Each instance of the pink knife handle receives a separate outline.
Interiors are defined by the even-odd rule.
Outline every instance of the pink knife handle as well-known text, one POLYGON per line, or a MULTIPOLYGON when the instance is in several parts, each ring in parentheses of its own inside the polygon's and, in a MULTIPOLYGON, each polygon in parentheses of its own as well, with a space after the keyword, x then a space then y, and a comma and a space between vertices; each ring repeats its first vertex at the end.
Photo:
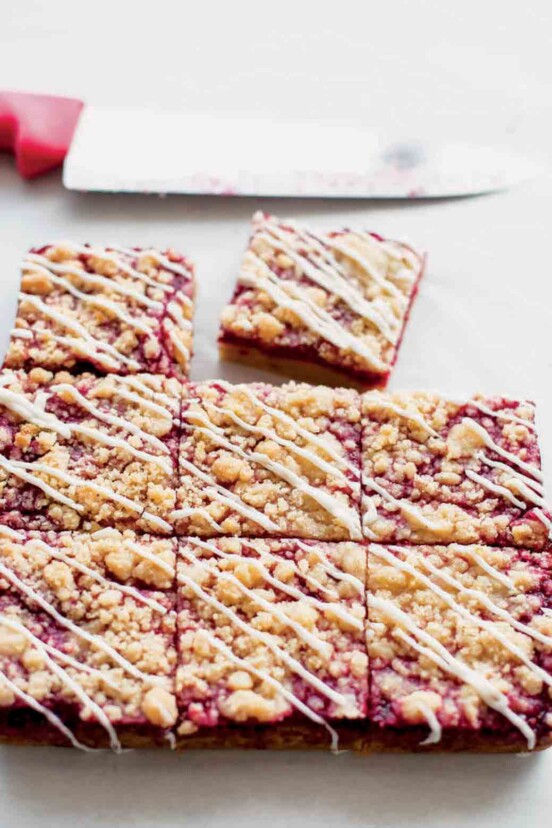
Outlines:
POLYGON ((68 151, 80 112, 84 104, 76 99, 28 93, 0 91, 0 151, 9 151, 15 155, 17 168, 22 177, 29 179, 40 175, 60 165, 63 161, 68 151))

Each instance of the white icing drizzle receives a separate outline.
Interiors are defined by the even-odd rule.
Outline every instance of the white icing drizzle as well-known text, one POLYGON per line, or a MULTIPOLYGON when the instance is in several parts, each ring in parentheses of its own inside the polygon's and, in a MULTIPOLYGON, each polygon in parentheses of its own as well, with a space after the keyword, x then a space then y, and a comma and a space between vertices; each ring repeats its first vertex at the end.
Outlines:
POLYGON ((220 651, 228 660, 250 673, 254 675, 260 680, 273 687, 289 702, 304 715, 314 722, 323 726, 327 730, 331 737, 331 748, 334 753, 338 753, 338 734, 321 716, 312 710, 282 684, 275 679, 267 672, 257 668, 245 659, 239 657, 223 642, 218 638, 206 630, 199 630, 198 634, 205 636, 210 644, 220 651))
POLYGON ((139 557, 149 561, 172 577, 174 577, 175 573, 175 568, 155 555, 146 550, 137 543, 129 540, 125 539, 124 544, 139 557))
MULTIPOLYGON (((85 435, 97 442, 117 448, 121 448, 141 460, 157 464, 169 475, 173 474, 172 463, 161 458, 136 449, 130 444, 120 438, 104 434, 98 430, 74 423, 63 423, 55 414, 45 412, 43 407, 21 395, 4 388, 0 388, 0 403, 16 413, 27 421, 59 433, 64 438, 69 440, 74 433, 85 435)), ((47 397, 43 397, 43 402, 46 402, 47 397)))
MULTIPOLYGON (((392 295, 404 307, 406 304, 406 298, 397 287, 388 279, 378 273, 376 268, 363 256, 357 251, 338 237, 334 237, 327 235, 325 238, 325 243, 356 263, 381 289, 392 295)), ((376 240, 368 235, 353 234, 360 238, 366 242, 369 236, 377 245, 376 240)))
MULTIPOLYGON (((130 265, 130 263, 124 261, 121 257, 116 255, 116 247, 110 250, 69 243, 64 243, 64 246, 72 247, 77 253, 89 256, 93 256, 111 261, 116 265, 118 269, 135 279, 141 281, 150 286, 165 292, 172 291, 172 286, 167 285, 148 276, 130 265)), ((143 251, 124 251, 129 258, 136 258, 142 255, 143 251)))
POLYGON ((402 610, 390 601, 369 593, 368 603, 388 616, 399 626, 393 630, 393 634, 405 641, 411 647, 437 664, 443 671, 453 675, 462 682, 471 686, 485 703, 508 719, 526 738, 529 749, 534 749, 536 742, 536 735, 524 719, 513 711, 509 706, 507 697, 500 691, 484 676, 467 665, 460 659, 452 655, 442 644, 421 628, 402 610), (413 635, 408 635, 401 627, 408 629, 413 635), (419 644, 416 639, 422 641, 423 645, 419 644))
POLYGON ((418 702, 418 709, 425 718, 430 731, 429 735, 425 739, 420 742, 420 746, 425 746, 437 744, 441 741, 442 735, 442 727, 434 711, 426 704, 418 702))
MULTIPOLYGON (((546 684, 552 687, 552 677, 536 664, 513 642, 497 628, 495 624, 479 617, 457 602, 453 597, 415 567, 392 554, 382 547, 373 544, 370 551, 395 568, 408 573, 422 583, 451 609, 467 621, 474 624, 487 632, 500 643, 504 648, 521 661, 546 684)), ((539 639, 546 637, 519 622, 508 612, 498 607, 483 593, 478 590, 465 587, 456 579, 434 565, 424 557, 420 555, 419 562, 435 576, 457 589, 459 593, 473 597, 493 612, 503 618, 513 627, 521 626, 523 632, 539 639)))
MULTIPOLYGON (((275 430, 262 427, 258 425, 251 425, 234 413, 231 409, 217 406, 212 403, 205 403, 205 405, 218 413, 228 417, 238 426, 249 433, 260 434, 268 439, 277 443, 291 452, 306 460, 311 464, 331 477, 339 476, 342 479, 348 482, 346 477, 342 471, 320 457, 311 450, 299 447, 293 441, 280 437, 275 430)), ((193 415, 194 411, 189 411, 190 415, 193 415)))
POLYGON ((163 678, 146 674, 137 668, 100 637, 89 633, 75 624, 56 610, 42 595, 26 584, 12 571, 0 561, 0 574, 18 590, 33 601, 61 625, 94 647, 101 650, 128 674, 141 681, 156 684, 163 682, 163 678))
POLYGON ((24 535, 4 525, 0 525, 0 535, 3 534, 12 539, 18 541, 24 541, 24 535))
POLYGON ((123 750, 114 727, 103 710, 64 669, 59 666, 49 655, 42 641, 34 635, 21 623, 0 613, 0 624, 17 631, 30 641, 41 654, 50 670, 68 687, 81 702, 85 709, 89 708, 109 736, 111 749, 118 754, 123 750))
POLYGON ((137 302, 153 309, 162 310, 164 305, 156 300, 151 299, 147 295, 113 279, 107 278, 96 273, 92 273, 77 267, 65 264, 51 262, 48 258, 37 254, 28 254, 26 261, 22 264, 25 268, 29 262, 33 266, 39 265, 51 272, 55 274, 61 274, 65 273, 76 277, 86 283, 91 285, 95 284, 104 287, 111 292, 116 292, 133 299, 137 302))
MULTIPOLYGON (((256 509, 245 504, 237 495, 214 482, 210 477, 184 458, 181 453, 179 462, 181 467, 207 484, 204 494, 217 500, 251 520, 271 532, 278 532, 279 528, 272 520, 256 509)), ((187 517, 191 512, 188 508, 174 510, 169 517, 172 519, 178 519, 187 517)), ((209 515, 206 511, 198 508, 197 511, 202 514, 209 515)))
POLYGON ((465 402, 459 402, 458 405, 470 405, 475 407, 488 416, 498 419, 516 423, 524 426, 531 431, 535 431, 536 427, 534 423, 503 410, 495 411, 479 401, 475 399, 471 399, 465 402))
POLYGON ((11 337, 16 338, 24 339, 28 340, 33 338, 32 332, 26 329, 20 328, 16 328, 12 330, 11 337))
MULTIPOLYGON (((288 617, 277 605, 266 600, 261 595, 245 586, 235 575, 226 571, 217 572, 208 566, 190 552, 199 566, 207 570, 212 574, 216 574, 219 579, 228 581, 234 584, 238 589, 266 611, 278 618, 284 625, 289 627, 310 647, 327 658, 331 656, 334 648, 319 639, 294 620, 288 617)), ((234 556, 220 551, 213 546, 207 547, 220 558, 243 560, 240 556, 234 556)), ((251 563, 261 566, 260 562, 250 559, 251 563)), ((191 538, 191 543, 198 545, 195 540, 191 538)))
MULTIPOLYGON (((99 494, 108 500, 116 502, 129 510, 140 514, 143 519, 167 531, 171 531, 172 527, 167 522, 155 515, 145 510, 136 502, 103 485, 76 477, 58 469, 39 462, 7 461, 0 456, 0 465, 4 465, 17 476, 23 477, 21 471, 25 469, 35 471, 58 479, 76 488, 84 486, 99 494)), ((55 494, 50 495, 79 511, 83 511, 83 506, 72 499, 65 496, 55 490, 51 489, 55 494)), ((39 477, 27 480, 38 486, 39 477)), ((33 477, 28 474, 28 478, 33 477)))
POLYGON ((180 357, 182 363, 186 365, 190 358, 190 351, 181 341, 178 334, 178 330, 172 327, 173 323, 171 321, 171 328, 168 324, 170 320, 166 319, 164 322, 164 326, 169 329, 169 337, 177 353, 180 357))
MULTIPOLYGON (((496 604, 484 593, 478 590, 464 586, 461 582, 454 578, 449 574, 434 566, 428 559, 421 558, 422 565, 435 575, 443 580, 459 592, 473 598, 486 607, 490 612, 504 620, 511 626, 520 632, 538 641, 548 647, 552 647, 552 637, 545 634, 525 623, 521 622, 501 607, 496 604)), ((548 679, 542 679, 552 684, 552 678, 547 673, 548 679)))
POLYGON ((40 273, 44 274, 53 282, 61 287, 67 292, 84 304, 91 304, 108 311, 127 325, 150 337, 152 336, 151 321, 146 322, 141 320, 135 319, 130 316, 115 302, 101 295, 90 293, 84 293, 74 286, 68 279, 56 275, 45 268, 38 265, 30 266, 24 262, 23 265, 31 273, 40 273))
MULTIPOLYGON (((99 351, 106 351, 107 358, 111 357, 111 363, 118 367, 123 363, 136 370, 140 370, 140 365, 136 360, 127 357, 119 352, 115 347, 108 343, 93 337, 87 329, 76 320, 63 314, 47 304, 36 295, 21 292, 19 295, 21 300, 27 301, 30 304, 42 315, 53 319, 63 327, 72 332, 77 334, 85 340, 92 348, 95 354, 99 351)), ((106 357, 101 356, 105 362, 106 357)))
MULTIPOLYGON (((346 697, 329 687, 316 676, 311 673, 298 661, 275 643, 270 635, 253 627, 244 621, 231 609, 214 597, 210 595, 191 578, 180 571, 178 578, 179 582, 189 587, 196 596, 223 614, 245 633, 260 641, 279 658, 295 673, 312 686, 335 703, 341 706, 348 704, 346 697)), ((192 554, 183 549, 182 552, 183 556, 188 558, 189 562, 211 572, 213 571, 200 561, 192 554)))
POLYGON ((151 411, 173 422, 173 416, 170 410, 150 400, 145 399, 139 394, 119 388, 114 386, 112 389, 113 395, 131 402, 136 403, 140 407, 151 411))
POLYGON ((74 747, 85 752, 94 752, 94 749, 89 747, 78 741, 72 732, 66 726, 58 716, 31 696, 22 690, 2 672, 0 672, 0 681, 4 683, 15 695, 25 702, 27 706, 42 714, 51 724, 63 734, 74 747))
MULTIPOLYGON (((271 574, 259 559, 245 558, 243 556, 225 552, 219 549, 215 544, 195 538, 189 538, 190 542, 213 553, 217 557, 227 560, 239 562, 245 561, 252 564, 262 576, 264 580, 276 589, 298 600, 310 604, 324 613, 330 610, 336 615, 346 621, 349 625, 358 630, 362 630, 364 626, 360 620, 345 610, 341 606, 325 602, 304 593, 295 587, 285 583, 271 574)), ((255 592, 247 590, 253 599, 258 600, 255 592)), ((268 612, 274 612, 274 604, 269 604, 268 612)), ((271 560, 276 560, 274 556, 270 556, 271 560)), ((244 585, 239 582, 242 589, 244 585)), ((223 573, 226 578, 227 573, 223 573)))
POLYGON ((173 732, 169 731, 164 734, 164 737, 169 744, 169 749, 172 750, 176 750, 176 738, 173 732))
MULTIPOLYGON (((388 492, 379 484, 373 479, 363 474, 362 478, 363 484, 375 491, 381 497, 399 508, 399 510, 407 515, 411 515, 414 519, 431 531, 438 532, 440 528, 439 526, 424 516, 420 509, 404 500, 397 499, 388 492)), ((365 496, 373 507, 370 496, 365 496)), ((374 507, 375 516, 377 517, 377 511, 374 507)), ((374 518, 371 512, 370 520, 374 518)))
POLYGON ((146 605, 155 611, 161 614, 165 614, 168 612, 167 608, 157 601, 148 597, 132 586, 125 585, 118 582, 107 579, 100 574, 76 559, 64 554, 61 550, 52 547, 39 539, 31 539, 28 544, 28 548, 32 550, 34 546, 47 552, 48 555, 63 562, 68 566, 91 578, 105 588, 110 589, 115 589, 126 595, 128 595, 138 602, 146 605))
POLYGON ((511 591, 516 591, 516 584, 506 575, 490 565, 484 558, 475 551, 474 547, 466 545, 451 544, 449 547, 460 554, 465 554, 472 558, 481 569, 485 571, 488 575, 511 591))
POLYGON ((152 398, 161 400, 168 405, 174 403, 174 398, 157 388, 153 388, 149 386, 140 377, 133 375, 135 376, 117 376, 117 384, 122 383, 137 391, 142 395, 148 396, 152 398))
MULTIPOLYGON (((271 459, 263 453, 255 451, 247 452, 234 444, 219 434, 212 427, 212 422, 208 418, 209 427, 205 428, 196 426, 194 430, 205 434, 216 443, 227 450, 236 454, 247 461, 251 460, 263 466, 289 484, 293 489, 301 491, 314 500, 328 513, 347 528, 352 538, 358 539, 362 537, 357 513, 349 507, 341 503, 322 489, 313 486, 297 474, 280 463, 271 459)), ((199 412, 195 412, 197 417, 199 412)))
POLYGON ((306 326, 322 338, 328 341, 340 350, 351 351, 365 360, 371 368, 381 372, 387 370, 387 366, 369 347, 364 341, 339 324, 331 315, 310 301, 303 290, 289 280, 285 281, 276 276, 262 259, 251 253, 250 255, 256 265, 261 266, 263 271, 262 275, 250 270, 246 273, 242 271, 240 282, 263 290, 267 292, 276 305, 290 310, 297 315, 306 326))
POLYGON ((126 248, 111 245, 110 249, 115 250, 128 256, 135 257, 142 255, 146 255, 152 258, 165 269, 189 279, 191 278, 192 272, 190 268, 180 263, 173 262, 157 250, 150 248, 138 251, 126 248))
POLYGON ((525 509, 525 503, 516 498, 512 492, 506 487, 494 483, 485 477, 477 473, 471 469, 466 469, 465 474, 468 478, 479 484, 479 485, 495 494, 501 496, 509 501, 515 506, 521 510, 525 509))
POLYGON ((508 472, 512 478, 516 478, 524 484, 535 490, 540 494, 543 490, 543 486, 540 482, 535 480, 512 468, 508 465, 499 461, 495 461, 490 458, 483 452, 477 452, 476 457, 489 467, 499 469, 508 472))
POLYGON ((14 392, 1 386, 0 391, 0 404, 12 411, 24 420, 37 425, 42 428, 51 429, 67 439, 71 438, 71 430, 69 426, 63 423, 53 414, 47 413, 40 407, 27 398, 22 394, 14 392))
MULTIPOLYGON (((52 393, 62 393, 67 394, 72 397, 72 400, 98 419, 102 420, 107 423, 118 427, 134 435, 139 437, 144 441, 150 443, 164 453, 169 454, 170 450, 161 440, 154 435, 150 434, 131 422, 123 418, 109 413, 102 410, 90 402, 80 391, 70 384, 65 383, 61 383, 50 387, 52 393)), ((117 381, 121 381, 122 377, 117 377, 117 381)))
POLYGON ((178 327, 184 330, 190 330, 192 326, 191 320, 185 318, 183 314, 182 310, 179 304, 175 301, 170 301, 167 306, 167 311, 173 320, 177 323, 178 327))
POLYGON ((95 441, 109 446, 123 450, 140 460, 157 465, 169 476, 173 474, 173 468, 172 461, 159 456, 150 454, 135 448, 129 442, 117 437, 104 434, 103 432, 73 423, 71 423, 70 428, 73 433, 82 434, 89 437, 95 441))
POLYGON ((374 391, 364 394, 364 403, 371 405, 377 410, 386 409, 396 414, 400 417, 414 422, 430 435, 434 437, 440 438, 439 433, 432 428, 418 412, 403 408, 395 404, 390 400, 386 399, 384 395, 377 391, 374 391))
MULTIPOLYGON (((253 392, 247 385, 241 385, 233 386, 229 383, 223 380, 217 380, 217 384, 227 392, 238 391, 246 396, 252 404, 257 406, 267 413, 273 418, 293 428, 297 434, 301 436, 304 440, 317 446, 335 461, 336 464, 345 468, 351 472, 354 476, 359 477, 359 471, 330 444, 325 440, 323 436, 315 434, 302 426, 290 416, 284 412, 274 407, 267 404, 256 395, 253 392)), ((337 471, 332 467, 334 475, 337 471)))
POLYGON ((349 573, 344 572, 333 565, 329 560, 318 544, 310 546, 301 540, 296 541, 298 547, 310 554, 314 553, 327 571, 337 580, 342 580, 348 582, 356 588, 360 594, 364 594, 365 586, 363 582, 355 576, 349 573))
POLYGON ((372 303, 366 300, 362 294, 351 282, 346 280, 338 268, 325 266, 320 261, 316 267, 306 258, 298 253, 289 242, 285 234, 275 224, 265 224, 265 230, 269 231, 258 233, 257 238, 261 239, 277 249, 281 249, 309 279, 320 286, 331 294, 339 297, 357 315, 362 317, 372 323, 392 345, 396 340, 396 334, 391 328, 387 320, 372 303))
POLYGON ((541 471, 534 466, 522 460, 514 454, 504 449, 495 442, 484 427, 471 418, 467 417, 462 421, 469 424, 470 428, 478 434, 487 447, 527 473, 541 483, 543 482, 543 476, 541 471))
MULTIPOLYGON (((51 486, 40 478, 25 471, 23 466, 21 466, 19 461, 9 461, 0 455, 0 466, 10 473, 13 474, 26 482, 40 489, 50 497, 79 512, 84 512, 84 507, 51 486)), ((36 468, 31 464, 28 463, 24 465, 28 468, 36 468)))

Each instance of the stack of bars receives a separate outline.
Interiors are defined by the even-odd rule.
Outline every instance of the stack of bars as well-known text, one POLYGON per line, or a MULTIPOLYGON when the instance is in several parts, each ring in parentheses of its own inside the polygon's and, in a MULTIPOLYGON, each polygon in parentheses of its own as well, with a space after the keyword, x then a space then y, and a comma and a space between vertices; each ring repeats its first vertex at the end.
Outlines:
MULTIPOLYGON (((70 745, 83 749, 137 747, 223 747, 418 750, 526 751, 552 743, 552 589, 551 518, 544 502, 533 404, 499 397, 457 400, 426 393, 387 393, 291 382, 281 386, 188 381, 194 289, 193 266, 173 251, 101 249, 65 244, 35 250, 25 259, 17 321, 0 381, 0 739, 12 743, 70 745)), ((222 327, 257 300, 266 306, 251 322, 272 316, 306 342, 309 299, 296 261, 295 269, 268 281, 277 291, 238 289, 222 327), (294 297, 290 315, 279 315, 283 294, 294 297)), ((378 292, 368 302, 391 321, 379 292, 386 274, 370 259, 378 292)), ((391 365, 408 301, 398 303, 393 350, 381 345, 391 365)), ((325 355, 334 366, 352 353, 347 341, 341 350, 334 342, 325 355)), ((309 268, 327 276, 330 259, 309 258, 309 268)), ((312 340, 301 359, 323 353, 312 340)), ((338 329, 328 321, 316 337, 338 329)), ((367 309, 359 336, 368 336, 367 309)))

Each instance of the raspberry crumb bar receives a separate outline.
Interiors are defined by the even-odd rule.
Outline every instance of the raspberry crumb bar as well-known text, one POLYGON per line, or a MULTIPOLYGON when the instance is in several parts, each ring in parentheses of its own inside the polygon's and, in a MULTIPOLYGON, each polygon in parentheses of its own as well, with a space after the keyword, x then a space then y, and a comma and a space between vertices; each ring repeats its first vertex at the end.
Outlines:
POLYGON ((369 540, 412 543, 484 542, 495 545, 510 545, 541 549, 546 545, 552 524, 544 502, 539 447, 535 428, 533 403, 503 398, 476 396, 472 399, 459 401, 428 393, 393 393, 368 392, 363 397, 363 523, 365 535, 369 540))
POLYGON ((517 751, 545 747, 551 743, 552 711, 552 557, 550 552, 536 553, 520 549, 467 545, 404 547, 369 545, 367 590, 368 616, 367 644, 370 663, 370 729, 369 749, 418 749, 496 751, 517 751))
POLYGON ((194 268, 183 256, 171 250, 104 248, 65 243, 49 245, 31 250, 23 261, 18 313, 5 363, 6 367, 29 369, 36 366, 52 370, 73 369, 128 375, 140 372, 164 373, 187 377, 192 346, 192 323, 194 288, 194 268))
POLYGON ((222 355, 227 358, 271 368, 294 378, 334 385, 349 384, 364 388, 385 385, 395 360, 409 312, 423 270, 424 258, 405 244, 386 240, 373 233, 345 230, 318 235, 289 221, 283 221, 258 212, 253 219, 253 233, 244 258, 233 298, 223 312, 219 340, 222 355))
POLYGON ((0 740, 28 744, 51 744, 85 749, 110 747, 118 752, 122 747, 169 746, 175 742, 171 729, 178 719, 174 692, 175 650, 175 602, 174 589, 175 545, 171 540, 105 530, 89 535, 65 533, 20 533, 4 529, 0 530, 0 740))
POLYGON ((178 663, 176 684, 180 716, 177 732, 178 746, 321 747, 354 746, 355 724, 366 715, 368 672, 364 640, 365 615, 364 594, 366 551, 359 543, 317 543, 292 540, 247 540, 230 538, 207 542, 197 538, 180 541, 177 568, 178 594, 178 663))
POLYGON ((179 380, 150 375, 126 377, 83 375, 75 377, 63 371, 55 375, 41 368, 29 372, 4 370, 0 375, 0 523, 16 529, 55 530, 90 530, 103 525, 164 533, 172 532, 167 516, 175 507, 177 445, 182 387, 179 380))
POLYGON ((335 389, 291 383, 279 388, 259 383, 233 386, 221 380, 190 385, 182 410, 183 425, 180 446, 180 484, 176 509, 172 516, 179 534, 207 536, 227 535, 293 537, 333 540, 360 539, 361 535, 359 508, 360 490, 360 402, 358 394, 352 389, 335 389))

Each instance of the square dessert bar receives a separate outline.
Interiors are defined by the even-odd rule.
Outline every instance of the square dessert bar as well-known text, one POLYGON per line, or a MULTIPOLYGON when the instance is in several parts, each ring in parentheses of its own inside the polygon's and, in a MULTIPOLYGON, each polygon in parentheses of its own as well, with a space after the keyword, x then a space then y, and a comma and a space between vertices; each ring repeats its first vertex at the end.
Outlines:
POLYGON ((386 394, 369 391, 362 398, 363 418, 363 523, 365 536, 372 541, 419 543, 483 542, 493 545, 510 545, 541 549, 546 545, 552 525, 544 502, 539 448, 534 419, 534 406, 531 402, 480 396, 465 400, 452 400, 439 395, 419 392, 386 394))
POLYGON ((550 552, 535 553, 527 550, 473 545, 426 546, 395 546, 370 544, 368 555, 367 601, 368 605, 367 643, 370 666, 369 737, 368 750, 431 750, 520 751, 544 747, 552 743, 552 557, 550 552))
POLYGON ((128 377, 56 374, 40 369, 29 372, 4 370, 0 375, 0 523, 16 529, 53 530, 91 530, 103 526, 169 533, 173 529, 166 518, 175 505, 177 484, 176 475, 178 436, 182 387, 178 380, 157 375, 140 375, 128 377))
POLYGON ((30 368, 93 370, 99 373, 134 374, 140 372, 160 373, 187 377, 192 346, 192 319, 195 284, 193 266, 181 255, 171 250, 104 248, 64 243, 49 245, 31 250, 22 263, 21 289, 17 316, 5 364, 9 368, 30 368))
POLYGON ((174 540, 105 529, 93 534, 17 532, 4 529, 0 530, 0 741, 28 744, 50 744, 85 749, 110 747, 118 752, 122 747, 170 746, 174 739, 171 729, 177 720, 174 680, 176 656, 175 643, 174 540))
POLYGON ((178 747, 321 747, 354 746, 357 735, 356 725, 366 714, 368 675, 364 637, 365 621, 364 590, 366 562, 365 546, 354 542, 322 543, 289 540, 224 538, 209 542, 194 537, 179 542, 177 567, 178 599, 178 662, 176 687, 180 717, 177 729, 178 747))
POLYGON ((180 535, 218 536, 223 535, 293 537, 333 540, 360 539, 360 400, 353 389, 335 389, 291 383, 278 387, 258 383, 233 386, 221 380, 189 385, 183 405, 179 465, 180 484, 176 509, 171 516, 180 535))
POLYGON ((223 357, 280 371, 293 378, 333 385, 350 384, 363 388, 385 385, 395 361, 410 309, 424 266, 424 259, 407 245, 387 240, 371 232, 344 230, 321 234, 258 212, 253 218, 253 233, 243 261, 233 298, 222 314, 219 342, 223 357))

